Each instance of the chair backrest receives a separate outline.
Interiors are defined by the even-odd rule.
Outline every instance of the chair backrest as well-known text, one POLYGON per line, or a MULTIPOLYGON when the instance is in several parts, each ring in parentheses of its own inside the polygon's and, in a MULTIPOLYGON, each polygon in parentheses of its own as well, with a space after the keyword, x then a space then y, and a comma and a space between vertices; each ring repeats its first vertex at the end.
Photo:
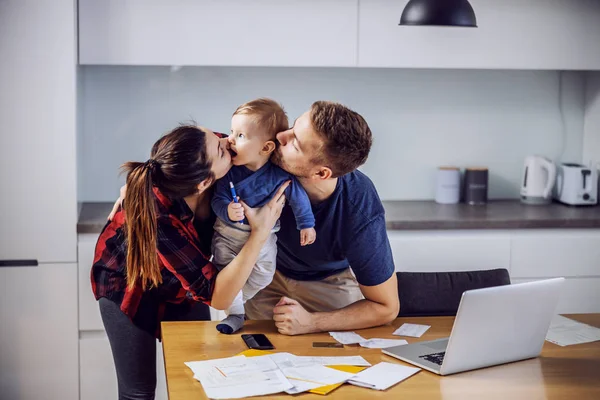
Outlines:
POLYGON ((492 269, 490 270, 444 272, 397 272, 398 288, 400 303, 399 317, 408 316, 456 316, 461 297, 464 291, 469 290, 510 284, 510 277, 507 269, 492 269))

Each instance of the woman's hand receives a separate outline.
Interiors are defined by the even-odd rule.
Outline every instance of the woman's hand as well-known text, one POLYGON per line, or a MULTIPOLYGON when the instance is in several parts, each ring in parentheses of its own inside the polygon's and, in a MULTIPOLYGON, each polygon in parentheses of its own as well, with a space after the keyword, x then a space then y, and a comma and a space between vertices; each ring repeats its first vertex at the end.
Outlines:
POLYGON ((285 196, 284 192, 289 185, 291 181, 287 181, 281 185, 271 200, 266 204, 260 208, 252 208, 242 201, 240 201, 244 210, 244 214, 247 219, 252 231, 262 234, 266 238, 279 218, 285 203, 285 196))
POLYGON ((109 219, 111 222, 122 203, 125 198, 127 185, 125 185, 120 188, 120 196, 116 201, 108 217, 108 221, 109 219))

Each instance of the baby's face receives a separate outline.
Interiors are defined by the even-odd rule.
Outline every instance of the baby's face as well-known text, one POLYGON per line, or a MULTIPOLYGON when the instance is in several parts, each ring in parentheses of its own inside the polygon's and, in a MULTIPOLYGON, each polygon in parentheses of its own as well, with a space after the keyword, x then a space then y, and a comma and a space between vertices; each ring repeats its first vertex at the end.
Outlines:
POLYGON ((232 159, 233 164, 238 166, 258 163, 264 160, 269 155, 261 154, 263 147, 266 142, 264 133, 257 127, 252 118, 246 115, 233 115, 231 123, 231 133, 228 139, 233 154, 232 159))

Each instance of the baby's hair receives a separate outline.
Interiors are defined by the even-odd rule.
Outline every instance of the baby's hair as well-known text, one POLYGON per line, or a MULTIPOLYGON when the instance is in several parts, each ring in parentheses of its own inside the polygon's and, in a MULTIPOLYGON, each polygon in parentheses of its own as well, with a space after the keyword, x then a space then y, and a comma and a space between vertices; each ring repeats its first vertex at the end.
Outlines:
POLYGON ((260 98, 243 104, 238 107, 232 115, 246 115, 252 118, 259 128, 264 131, 269 140, 274 140, 277 133, 290 129, 287 115, 282 105, 271 99, 265 98, 260 98))

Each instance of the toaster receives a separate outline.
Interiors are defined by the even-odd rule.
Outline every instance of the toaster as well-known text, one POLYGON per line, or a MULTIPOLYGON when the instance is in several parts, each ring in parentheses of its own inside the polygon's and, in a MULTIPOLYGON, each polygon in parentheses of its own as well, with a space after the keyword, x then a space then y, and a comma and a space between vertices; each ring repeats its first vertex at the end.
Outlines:
POLYGON ((559 202, 570 205, 594 205, 598 203, 598 171, 594 168, 590 168, 580 164, 574 163, 563 163, 558 165, 556 183, 554 189, 554 198, 559 202))

